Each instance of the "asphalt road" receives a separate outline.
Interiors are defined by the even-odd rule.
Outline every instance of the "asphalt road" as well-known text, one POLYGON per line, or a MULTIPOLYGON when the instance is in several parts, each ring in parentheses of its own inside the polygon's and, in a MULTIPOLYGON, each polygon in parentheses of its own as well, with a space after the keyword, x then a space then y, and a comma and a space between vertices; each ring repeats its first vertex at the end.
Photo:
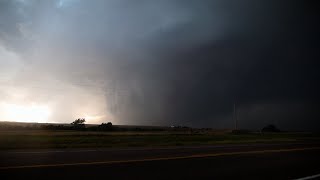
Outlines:
POLYGON ((153 148, 115 149, 68 150, 50 150, 28 151, 4 151, 0 152, 0 179, 294 179, 319 174, 320 172, 320 143, 311 143, 287 144, 279 144, 231 145, 194 147, 151 149, 153 148))

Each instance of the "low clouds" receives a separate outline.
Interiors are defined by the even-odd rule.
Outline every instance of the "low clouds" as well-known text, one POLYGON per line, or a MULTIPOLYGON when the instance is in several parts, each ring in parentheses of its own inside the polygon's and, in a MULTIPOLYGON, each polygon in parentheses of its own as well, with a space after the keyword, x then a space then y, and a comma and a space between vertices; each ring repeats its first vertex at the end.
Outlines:
MULTIPOLYGON (((318 14, 313 5, 298 0, 287 3, 272 1, 198 1, 91 1, 61 0, 59 1, 1 1, 0 9, 0 27, 1 65, 5 71, 1 75, 6 83, 10 82, 22 94, 28 91, 28 98, 24 97, 30 102, 35 100, 39 103, 49 104, 55 113, 51 120, 57 122, 69 122, 81 116, 102 117, 92 122, 105 121, 112 121, 117 124, 130 124, 163 125, 179 124, 199 127, 204 126, 228 128, 232 125, 231 116, 233 103, 237 102, 248 115, 242 116, 244 128, 258 128, 266 123, 274 123, 274 119, 286 119, 276 123, 285 128, 295 128, 302 124, 316 123, 299 117, 293 126, 290 119, 276 114, 266 120, 259 120, 269 112, 255 113, 246 106, 258 104, 274 104, 275 109, 283 109, 283 114, 288 114, 291 104, 311 104, 316 113, 318 96, 317 88, 319 48, 317 44, 319 40, 317 20, 318 14), (12 65, 10 58, 15 58, 16 64, 12 65), (47 93, 47 98, 35 98, 47 93)), ((308 105, 294 111, 312 116, 308 105)), ((9 92, 10 86, 1 85, 0 97, 9 92)))

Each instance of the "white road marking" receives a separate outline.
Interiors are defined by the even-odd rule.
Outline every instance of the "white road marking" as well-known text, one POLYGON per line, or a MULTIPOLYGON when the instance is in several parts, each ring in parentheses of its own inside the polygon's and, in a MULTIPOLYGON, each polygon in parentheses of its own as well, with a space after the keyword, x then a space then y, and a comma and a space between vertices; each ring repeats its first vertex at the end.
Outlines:
POLYGON ((307 180, 314 179, 320 177, 320 174, 316 174, 316 175, 309 176, 297 179, 295 180, 307 180))

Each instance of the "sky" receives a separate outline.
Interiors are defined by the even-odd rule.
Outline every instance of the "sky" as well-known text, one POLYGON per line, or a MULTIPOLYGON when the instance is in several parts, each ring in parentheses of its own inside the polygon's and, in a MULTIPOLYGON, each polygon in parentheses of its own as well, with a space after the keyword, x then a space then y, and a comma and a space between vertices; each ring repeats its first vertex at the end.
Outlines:
POLYGON ((148 125, 179 125, 195 127, 233 128, 233 107, 235 102, 240 128, 251 129, 261 128, 268 124, 275 124, 281 129, 297 129, 305 130, 320 129, 319 116, 319 89, 318 85, 320 48, 319 43, 319 11, 315 3, 299 0, 293 0, 289 2, 273 0, 260 1, 252 0, 136 0, 0 0, 0 121, 16 121, 70 123, 77 118, 86 118, 87 123, 111 122, 115 124, 148 125))

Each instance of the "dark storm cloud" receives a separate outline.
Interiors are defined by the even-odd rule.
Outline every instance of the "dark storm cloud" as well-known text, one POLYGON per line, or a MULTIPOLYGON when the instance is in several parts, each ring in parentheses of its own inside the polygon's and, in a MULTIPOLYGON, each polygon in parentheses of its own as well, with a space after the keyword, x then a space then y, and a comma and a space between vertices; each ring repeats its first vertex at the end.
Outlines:
MULTIPOLYGON (((144 48, 145 52, 153 54, 153 59, 160 60, 152 63, 147 62, 134 70, 126 71, 135 74, 141 67, 142 77, 137 78, 142 81, 141 87, 145 90, 144 95, 148 100, 144 106, 136 106, 135 103, 129 105, 128 109, 132 110, 134 115, 138 112, 138 118, 146 124, 156 117, 168 123, 206 126, 210 123, 214 126, 226 127, 231 124, 230 120, 233 101, 245 107, 249 104, 259 103, 262 107, 266 104, 274 104, 274 109, 282 109, 284 115, 291 111, 298 112, 290 107, 292 103, 311 103, 317 107, 318 92, 317 80, 319 76, 317 72, 318 64, 317 30, 315 10, 311 6, 298 1, 290 4, 271 2, 260 3, 249 1, 240 3, 233 2, 233 6, 227 3, 221 3, 219 8, 224 8, 218 15, 223 24, 218 29, 218 36, 209 35, 214 33, 214 29, 210 29, 216 23, 214 13, 209 16, 199 16, 205 19, 206 24, 184 24, 167 31, 158 33, 155 41, 147 42, 152 46, 144 48), (210 28, 207 37, 197 42, 190 43, 188 36, 192 36, 196 30, 210 28), (158 115, 145 118, 148 113, 154 115, 157 111, 158 115)), ((305 112, 306 117, 316 115, 317 111, 307 112, 310 105, 300 106, 300 114, 305 112)), ((259 116, 255 115, 257 121, 267 114, 272 114, 273 110, 269 108, 269 111, 261 111, 259 116)), ((280 115, 270 116, 269 123, 273 123, 280 115)), ((299 116, 300 123, 307 124, 306 120, 299 116)), ((208 2, 211 12, 216 8, 208 2)), ((293 122, 292 117, 281 121, 293 122)), ((263 126, 264 121, 260 123, 254 127, 263 126)), ((250 127, 249 123, 243 122, 244 126, 250 127)))
POLYGON ((54 1, 39 1, 31 0, 27 1, 21 0, 2 0, 0 3, 0 42, 8 48, 14 51, 25 52, 29 50, 30 43, 34 43, 33 39, 35 34, 39 33, 37 29, 41 19, 41 15, 48 10, 53 9, 51 7, 55 5, 54 1))
POLYGON ((274 123, 274 119, 282 119, 280 125, 291 129, 312 122, 310 126, 317 124, 314 120, 304 120, 302 115, 290 117, 284 115, 292 111, 311 117, 318 109, 317 101, 319 100, 317 81, 319 77, 317 70, 319 66, 319 38, 318 15, 316 6, 303 1, 280 2, 276 1, 233 0, 227 1, 118 1, 1 1, 1 26, 0 30, 2 43, 7 47, 13 47, 19 53, 27 48, 34 49, 40 54, 36 64, 40 68, 51 66, 47 73, 71 83, 86 83, 92 86, 104 86, 106 94, 105 99, 109 110, 119 123, 165 125, 178 124, 192 126, 204 126, 229 128, 232 124, 231 117, 233 103, 236 101, 241 111, 242 127, 247 128, 256 128, 268 123, 274 123), (275 114, 266 120, 259 120, 266 114, 275 114), (28 32, 32 32, 29 40, 23 40, 28 32), (290 121, 297 122, 289 127, 290 121), (297 108, 291 104, 300 104, 297 108), (267 104, 274 104, 273 109, 267 104), (277 109, 279 113, 272 113, 277 109))

